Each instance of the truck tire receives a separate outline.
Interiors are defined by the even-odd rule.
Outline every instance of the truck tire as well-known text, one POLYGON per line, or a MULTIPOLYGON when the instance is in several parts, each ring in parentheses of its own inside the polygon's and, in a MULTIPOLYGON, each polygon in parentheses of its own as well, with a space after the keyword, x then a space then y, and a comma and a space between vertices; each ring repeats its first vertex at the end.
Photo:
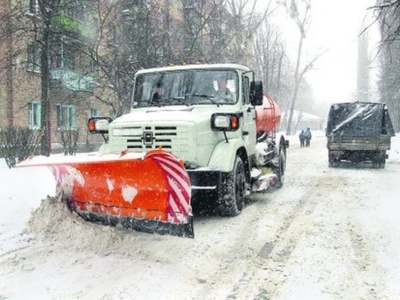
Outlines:
POLYGON ((332 168, 334 168, 339 167, 340 163, 340 159, 339 159, 332 154, 331 151, 329 151, 328 156, 328 162, 329 162, 328 166, 332 168))
POLYGON ((238 156, 236 156, 232 172, 222 174, 221 183, 219 191, 218 207, 218 211, 221 216, 235 216, 241 213, 244 206, 245 198, 245 192, 246 182, 244 166, 242 159, 238 156))
POLYGON ((385 158, 378 158, 380 159, 376 159, 372 160, 372 168, 381 168, 381 169, 385 168, 385 162, 386 162, 385 158))
POLYGON ((378 168, 384 169, 385 167, 385 161, 387 161, 383 158, 382 160, 381 158, 380 164, 379 162, 378 168))

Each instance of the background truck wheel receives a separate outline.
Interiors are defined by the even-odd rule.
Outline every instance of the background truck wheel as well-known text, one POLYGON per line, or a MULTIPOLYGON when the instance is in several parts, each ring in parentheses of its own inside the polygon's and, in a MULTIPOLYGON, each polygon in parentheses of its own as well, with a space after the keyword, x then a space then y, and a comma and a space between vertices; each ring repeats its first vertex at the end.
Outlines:
POLYGON ((372 160, 372 167, 375 168, 381 168, 381 169, 385 168, 385 160, 386 162, 385 158, 378 158, 380 159, 372 160))
POLYGON ((329 167, 333 167, 334 168, 339 167, 340 163, 340 159, 333 154, 329 150, 328 157, 328 163, 329 167))
POLYGON ((329 167, 330 167, 334 168, 339 167, 340 163, 341 162, 337 159, 333 158, 329 158, 329 167))
POLYGON ((378 168, 382 168, 381 169, 385 168, 385 159, 381 159, 378 164, 378 168))
POLYGON ((236 156, 232 172, 224 174, 222 176, 218 202, 218 211, 220 215, 225 216, 235 216, 241 213, 244 206, 246 181, 245 174, 244 165, 242 159, 238 156, 236 156))
POLYGON ((334 168, 338 167, 339 165, 340 164, 336 161, 334 160, 330 160, 332 161, 329 161, 329 167, 334 168))

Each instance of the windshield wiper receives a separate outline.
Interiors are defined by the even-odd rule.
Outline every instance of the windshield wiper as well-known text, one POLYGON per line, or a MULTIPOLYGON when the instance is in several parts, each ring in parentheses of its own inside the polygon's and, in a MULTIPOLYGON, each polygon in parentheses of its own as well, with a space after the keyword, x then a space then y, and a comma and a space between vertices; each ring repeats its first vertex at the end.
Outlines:
POLYGON ((159 101, 161 102, 151 102, 147 105, 150 107, 155 106, 160 107, 165 106, 165 105, 164 101, 159 101))
POLYGON ((173 104, 174 101, 179 102, 177 103, 183 104, 187 106, 190 106, 190 104, 186 102, 186 101, 185 97, 174 97, 170 98, 166 101, 170 101, 170 104, 173 104))
POLYGON ((214 97, 206 94, 190 94, 192 95, 188 95, 192 97, 197 97, 204 98, 208 100, 214 104, 218 106, 221 104, 217 102, 214 99, 214 97))

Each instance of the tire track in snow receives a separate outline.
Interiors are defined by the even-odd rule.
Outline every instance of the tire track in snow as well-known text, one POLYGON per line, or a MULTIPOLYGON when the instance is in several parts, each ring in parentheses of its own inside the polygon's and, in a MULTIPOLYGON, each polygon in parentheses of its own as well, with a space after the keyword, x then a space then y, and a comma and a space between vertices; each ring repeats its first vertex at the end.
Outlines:
POLYGON ((358 233, 356 228, 354 224, 349 221, 347 225, 349 234, 350 234, 351 244, 356 256, 354 260, 354 263, 362 276, 362 279, 365 285, 365 288, 373 299, 379 299, 378 294, 382 294, 382 290, 384 291, 386 287, 381 287, 377 286, 376 279, 376 274, 380 272, 376 268, 376 263, 372 260, 371 255, 368 250, 368 244, 360 233, 358 233), (379 293, 376 292, 380 289, 379 293))
MULTIPOLYGON (((373 252, 369 241, 369 237, 365 235, 359 223, 355 220, 352 219, 347 222, 347 229, 349 233, 353 250, 355 254, 354 264, 355 264, 363 281, 365 288, 371 299, 393 299, 394 295, 389 295, 390 293, 386 287, 382 268, 377 260, 377 253, 373 252)), ((361 186, 366 184, 372 186, 373 186, 379 182, 379 175, 381 170, 366 170, 363 176, 359 177, 355 182, 356 185, 361 186)), ((362 206, 364 201, 362 200, 369 196, 364 194, 367 192, 364 189, 358 196, 358 201, 352 205, 357 206, 362 206)))
POLYGON ((291 208, 284 221, 275 233, 275 238, 271 241, 267 241, 260 250, 255 260, 256 262, 255 267, 251 272, 251 274, 245 273, 241 281, 236 284, 229 299, 269 299, 273 297, 288 275, 284 269, 287 262, 290 258, 300 239, 308 228, 311 221, 309 217, 313 212, 320 199, 323 195, 319 193, 315 195, 315 190, 320 187, 325 179, 321 178, 316 182, 311 185, 298 201, 296 205, 291 208), (254 282, 258 282, 257 287, 246 285, 249 281, 254 282))
MULTIPOLYGON (((260 251, 254 268, 243 274, 242 278, 235 284, 228 299, 270 299, 279 294, 280 289, 291 275, 286 267, 287 262, 291 259, 292 254, 298 245, 300 239, 304 236, 303 241, 312 238, 313 231, 317 231, 317 234, 327 234, 326 240, 322 246, 336 248, 336 245, 331 246, 330 243, 335 241, 335 234, 338 229, 334 227, 336 226, 324 228, 324 223, 321 223, 322 229, 313 229, 316 225, 312 215, 317 205, 320 210, 324 210, 324 205, 327 203, 335 206, 335 197, 331 198, 329 194, 334 193, 343 194, 343 190, 348 184, 348 178, 332 169, 327 169, 325 153, 321 151, 318 156, 306 159, 304 166, 312 166, 312 169, 303 170, 305 174, 304 178, 294 175, 293 182, 295 186, 305 186, 308 188, 299 199, 295 206, 290 209, 281 225, 275 233, 275 239, 266 242, 260 251), (311 181, 317 177, 317 182, 311 181), (319 194, 314 194, 316 190, 319 194)), ((324 282, 324 279, 329 278, 330 270, 326 268, 324 275, 317 280, 319 285, 326 288, 328 294, 335 294, 343 286, 335 287, 331 291, 324 282)), ((344 254, 350 246, 346 245, 341 245, 338 247, 344 247, 344 254)), ((357 289, 363 289, 362 283, 358 283, 357 289)), ((345 193, 350 195, 354 190, 350 188, 350 193, 345 193)), ((317 265, 319 263, 311 261, 311 264, 317 265)), ((342 226, 339 230, 343 231, 342 226)), ((285 189, 290 190, 290 187, 285 189)))
MULTIPOLYGON (((247 270, 241 273, 228 294, 227 299, 268 299, 273 294, 284 278, 283 267, 289 258, 297 243, 307 226, 300 226, 296 223, 304 222, 313 211, 318 201, 319 195, 314 195, 316 188, 325 180, 319 176, 315 176, 315 165, 306 161, 307 171, 305 170, 304 176, 295 171, 287 176, 287 180, 282 190, 275 192, 272 197, 275 199, 275 204, 269 203, 266 209, 263 213, 265 219, 269 216, 282 216, 282 210, 288 210, 283 219, 279 220, 269 228, 272 232, 263 242, 255 253, 252 259, 252 263, 247 265, 247 270), (295 199, 286 199, 282 202, 283 199, 292 197, 290 181, 296 186, 302 186, 302 195, 299 200, 298 190, 295 193, 295 199)), ((323 158, 319 168, 325 168, 323 158)), ((294 151, 302 151, 303 149, 294 149, 294 151)), ((325 154, 321 153, 321 158, 325 154)), ((293 171, 297 167, 293 166, 293 171)), ((314 158, 308 158, 309 161, 314 158)))

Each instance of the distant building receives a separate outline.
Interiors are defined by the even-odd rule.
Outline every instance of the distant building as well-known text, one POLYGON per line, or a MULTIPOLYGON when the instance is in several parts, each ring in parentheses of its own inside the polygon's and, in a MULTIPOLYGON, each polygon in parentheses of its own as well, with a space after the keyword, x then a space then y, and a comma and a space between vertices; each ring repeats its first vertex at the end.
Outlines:
MULTIPOLYGON (((324 130, 324 126, 325 122, 324 118, 311 114, 294 110, 293 115, 291 127, 293 132, 309 128, 312 130, 324 130)), ((282 119, 280 131, 281 130, 285 131, 287 127, 287 123, 288 115, 289 111, 287 111, 282 114, 281 121, 282 119)))

